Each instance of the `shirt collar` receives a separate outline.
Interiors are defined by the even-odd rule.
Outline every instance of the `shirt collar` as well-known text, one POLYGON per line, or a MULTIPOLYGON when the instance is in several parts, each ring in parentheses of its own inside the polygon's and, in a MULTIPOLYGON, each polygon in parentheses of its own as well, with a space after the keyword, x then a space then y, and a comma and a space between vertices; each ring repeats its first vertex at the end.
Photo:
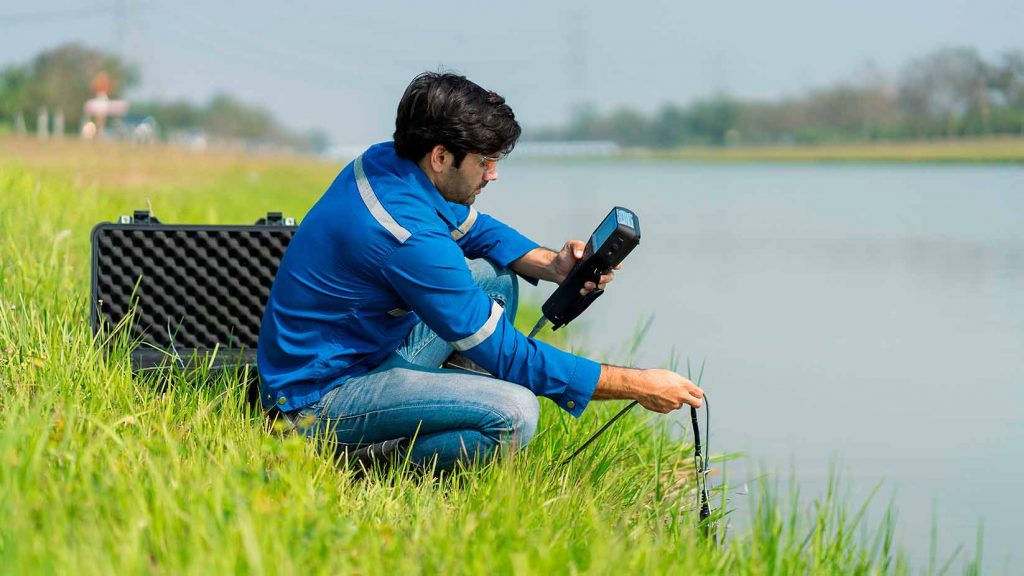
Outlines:
POLYGON ((448 225, 450 229, 458 229, 458 221, 449 203, 441 194, 433 183, 415 162, 398 156, 395 152, 393 142, 384 142, 371 147, 370 151, 384 153, 391 159, 394 172, 398 177, 424 191, 424 198, 427 202, 448 225))

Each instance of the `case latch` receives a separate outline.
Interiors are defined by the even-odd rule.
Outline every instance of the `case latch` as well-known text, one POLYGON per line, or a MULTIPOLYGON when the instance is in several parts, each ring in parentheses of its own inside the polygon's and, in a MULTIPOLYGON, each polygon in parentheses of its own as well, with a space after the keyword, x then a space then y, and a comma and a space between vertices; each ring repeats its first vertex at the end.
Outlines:
POLYGON ((295 226, 296 224, 295 219, 291 217, 283 217, 283 212, 267 212, 266 217, 259 219, 255 225, 282 226, 280 225, 289 226, 295 226))
POLYGON ((147 210, 135 210, 132 216, 122 215, 119 220, 119 223, 124 224, 160 224, 160 221, 147 210))

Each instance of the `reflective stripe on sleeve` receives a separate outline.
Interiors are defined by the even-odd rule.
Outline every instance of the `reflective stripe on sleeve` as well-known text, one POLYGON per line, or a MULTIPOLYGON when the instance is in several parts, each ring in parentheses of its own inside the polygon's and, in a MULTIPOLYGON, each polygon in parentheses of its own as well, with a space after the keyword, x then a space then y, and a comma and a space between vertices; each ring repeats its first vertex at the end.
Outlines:
POLYGON ((381 204, 374 192, 363 170, 362 157, 358 156, 354 162, 354 170, 357 186, 362 200, 377 222, 395 236, 400 243, 404 243, 411 235, 406 229, 399 225, 381 204))
POLYGON ((462 352, 470 349, 481 343, 494 333, 503 312, 503 308, 496 302, 492 300, 492 306, 490 315, 482 327, 472 335, 454 342, 449 342, 455 350, 462 352))
POLYGON ((451 236, 457 241, 467 234, 477 219, 478 211, 471 205, 469 213, 465 221, 456 229, 451 231, 451 236))

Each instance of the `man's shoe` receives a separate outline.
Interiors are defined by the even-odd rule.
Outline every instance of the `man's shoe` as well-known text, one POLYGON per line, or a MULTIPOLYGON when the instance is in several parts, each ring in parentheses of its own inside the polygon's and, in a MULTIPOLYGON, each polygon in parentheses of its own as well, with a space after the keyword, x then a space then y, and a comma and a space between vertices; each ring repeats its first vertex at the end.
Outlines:
POLYGON ((408 438, 403 437, 396 439, 388 440, 377 443, 367 445, 353 451, 341 450, 351 461, 367 465, 371 465, 380 461, 385 461, 392 457, 397 455, 408 446, 409 442, 408 438))
POLYGON ((493 376, 476 363, 459 352, 454 352, 441 366, 445 369, 451 369, 467 371, 486 376, 493 376))

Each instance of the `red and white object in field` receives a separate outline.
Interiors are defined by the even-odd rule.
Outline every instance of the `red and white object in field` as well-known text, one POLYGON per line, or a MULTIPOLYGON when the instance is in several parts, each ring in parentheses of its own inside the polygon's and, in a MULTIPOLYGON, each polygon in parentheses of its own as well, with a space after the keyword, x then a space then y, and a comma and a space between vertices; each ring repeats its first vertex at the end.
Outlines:
POLYGON ((96 96, 86 101, 84 105, 84 113, 94 119, 83 125, 82 136, 88 139, 102 136, 104 131, 107 117, 118 117, 123 116, 128 112, 129 104, 126 100, 111 100, 108 96, 114 86, 107 72, 100 71, 92 81, 92 88, 96 96))

